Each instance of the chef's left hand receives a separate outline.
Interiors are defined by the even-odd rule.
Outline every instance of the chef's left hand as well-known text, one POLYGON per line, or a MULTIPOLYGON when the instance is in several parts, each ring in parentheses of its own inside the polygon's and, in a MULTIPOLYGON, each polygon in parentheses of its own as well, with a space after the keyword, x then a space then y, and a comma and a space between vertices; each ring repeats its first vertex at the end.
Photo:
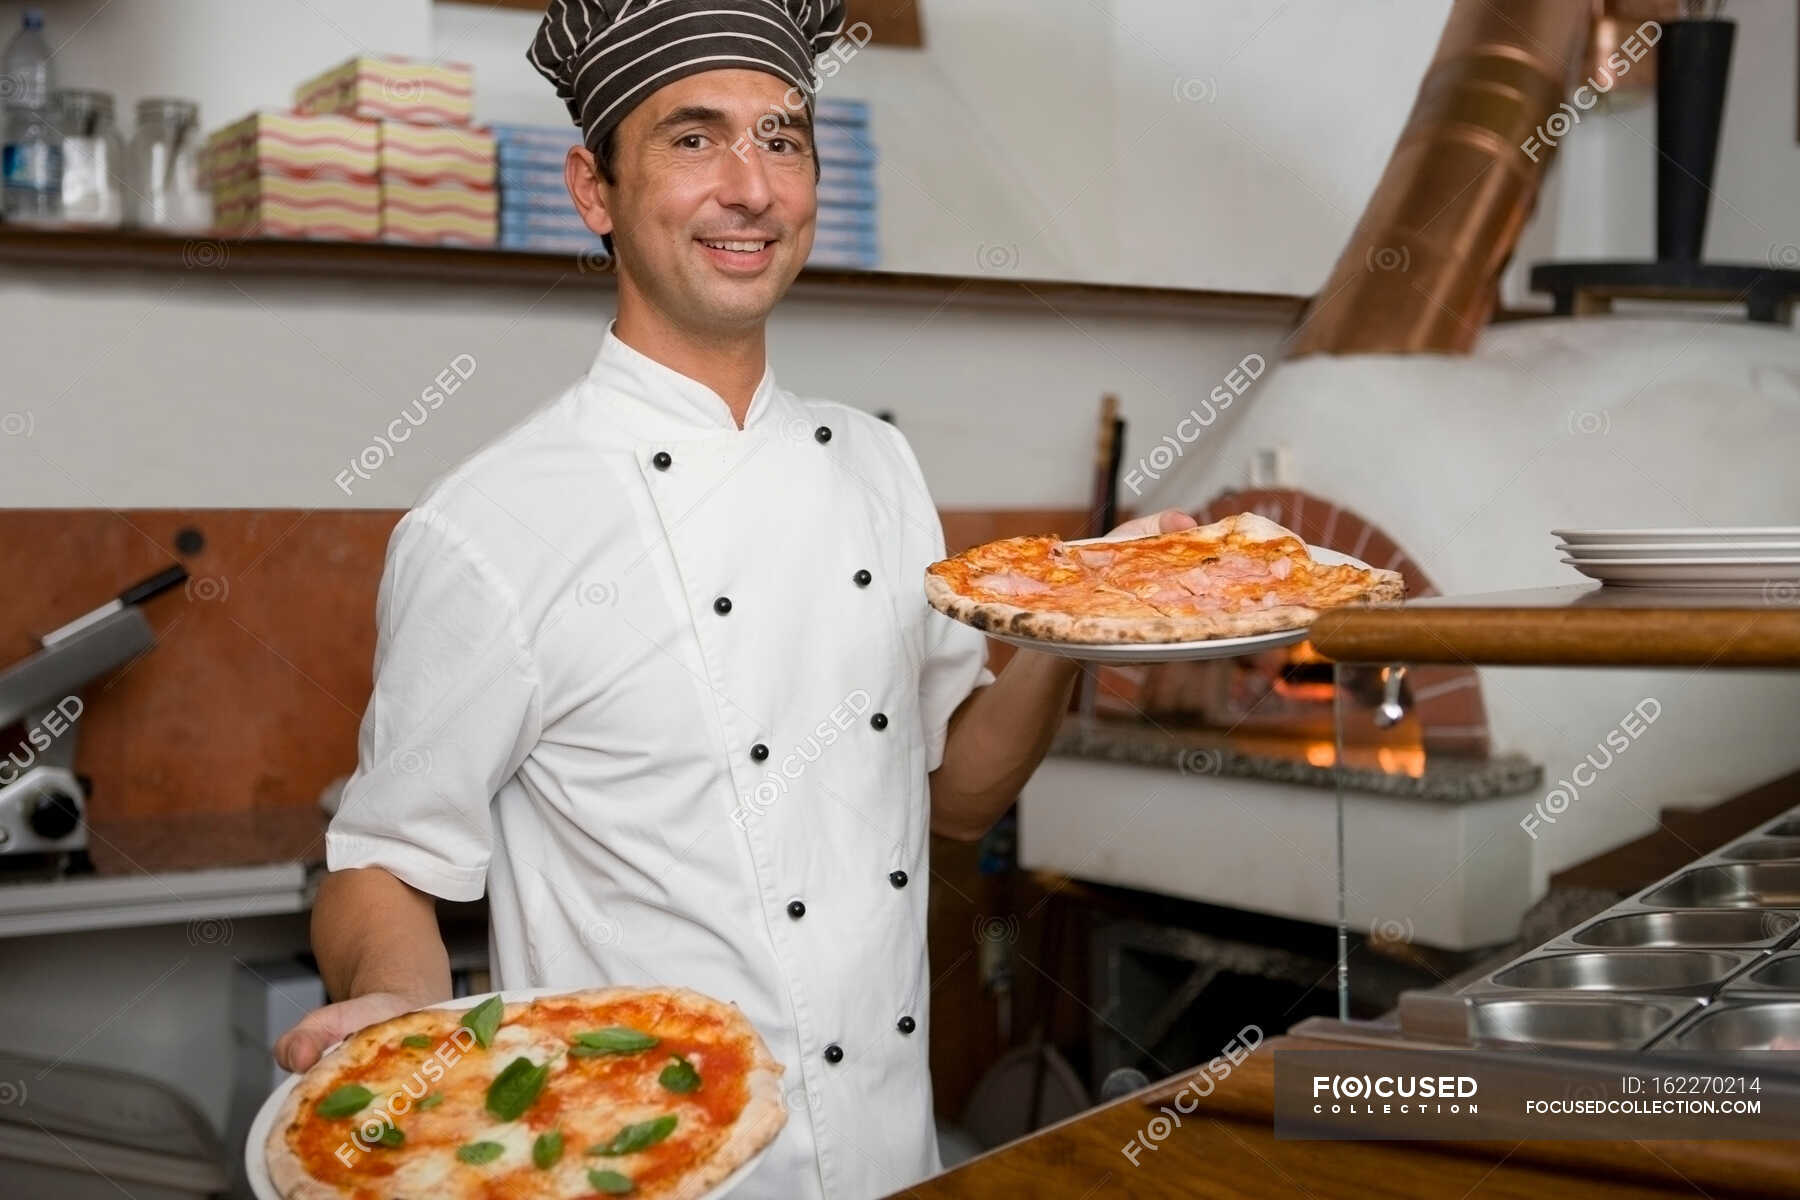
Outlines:
POLYGON ((1118 540, 1176 532, 1195 527, 1198 523, 1192 516, 1179 509, 1166 509, 1159 512, 1131 520, 1121 524, 1104 536, 1106 540, 1118 540))

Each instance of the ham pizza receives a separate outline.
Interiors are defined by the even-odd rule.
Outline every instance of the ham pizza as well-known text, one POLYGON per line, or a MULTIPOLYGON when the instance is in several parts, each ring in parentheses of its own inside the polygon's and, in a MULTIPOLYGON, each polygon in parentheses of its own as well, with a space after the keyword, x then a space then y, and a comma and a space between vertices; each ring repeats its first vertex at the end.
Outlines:
POLYGON ((1396 571, 1317 561, 1299 536, 1260 515, 1245 513, 1184 531, 1113 541, 1067 542, 1050 535, 1009 538, 980 545, 927 568, 926 595, 934 609, 989 632, 1053 642, 1092 644, 1190 642, 1288 631, 1307 627, 1323 610, 1344 605, 1397 603, 1405 596, 1402 578, 1396 571))

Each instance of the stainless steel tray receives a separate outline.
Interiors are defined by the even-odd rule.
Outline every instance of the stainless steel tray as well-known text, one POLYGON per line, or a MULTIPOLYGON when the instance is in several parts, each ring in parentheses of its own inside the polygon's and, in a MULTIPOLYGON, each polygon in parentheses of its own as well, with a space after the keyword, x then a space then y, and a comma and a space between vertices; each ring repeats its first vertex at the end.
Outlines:
POLYGON ((1800 860, 1800 836, 1762 836, 1758 835, 1741 839, 1720 849, 1714 857, 1723 861, 1747 861, 1800 860))
POLYGON ((1651 887, 1638 898, 1642 906, 1663 908, 1800 908, 1800 862, 1779 861, 1775 862, 1733 863, 1716 862, 1692 867, 1651 887))
POLYGON ((1685 1020, 1674 1030, 1654 1044, 1653 1051, 1735 1055, 1759 1053, 1781 1054, 1789 1062, 1800 1062, 1800 1004, 1800 996, 1762 1000, 1728 999, 1706 1006, 1685 1020))
POLYGON ((1400 1028, 1405 1036, 1457 1044, 1518 1043, 1596 1050, 1631 1050, 1645 1047, 1700 1005, 1697 999, 1672 996, 1554 992, 1470 994, 1424 991, 1403 993, 1399 1005, 1400 1028))
POLYGON ((1522 990, 1547 991, 1579 991, 1710 996, 1760 954, 1754 951, 1657 949, 1653 950, 1597 950, 1537 952, 1515 960, 1489 975, 1485 981, 1463 991, 1474 994, 1500 993, 1522 990))
POLYGON ((1800 953, 1786 953, 1766 957, 1727 983, 1724 995, 1747 999, 1752 995, 1766 996, 1772 993, 1788 993, 1800 1000, 1800 953))
POLYGON ((1547 946, 1575 949, 1765 949, 1781 946, 1800 933, 1800 913, 1782 910, 1733 908, 1717 909, 1619 911, 1616 907, 1552 940, 1547 946))

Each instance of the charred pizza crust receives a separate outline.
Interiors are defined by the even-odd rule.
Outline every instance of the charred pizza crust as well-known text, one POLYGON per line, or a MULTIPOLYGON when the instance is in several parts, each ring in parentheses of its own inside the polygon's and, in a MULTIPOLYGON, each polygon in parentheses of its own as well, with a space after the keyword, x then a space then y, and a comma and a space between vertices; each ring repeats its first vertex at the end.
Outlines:
MULTIPOLYGON (((774 1140, 788 1119, 779 1081, 785 1067, 773 1058, 761 1036, 736 1007, 690 989, 619 987, 584 990, 505 1005, 501 1027, 529 1025, 532 1006, 546 1001, 592 1008, 599 1018, 621 1000, 666 1004, 679 1012, 716 1018, 750 1051, 744 1076, 745 1101, 720 1143, 672 1187, 655 1190, 654 1200, 698 1200, 774 1140)), ((270 1179, 283 1200, 340 1200, 356 1194, 312 1175, 289 1137, 347 1074, 372 1062, 392 1040, 419 1033, 444 1037, 446 1024, 454 1028, 465 1011, 434 1008, 414 1011, 365 1028, 323 1054, 287 1097, 270 1131, 265 1150, 270 1179)), ((571 1194, 589 1196, 592 1188, 579 1188, 571 1194)))
MULTIPOLYGON (((1397 572, 1375 568, 1343 570, 1309 585, 1306 603, 1168 614, 1128 593, 1092 578, 1080 585, 1046 562, 1065 544, 1054 538, 1036 536, 992 542, 935 564, 926 572, 926 598, 933 608, 978 629, 1036 640, 1077 644, 1141 644, 1201 641, 1288 631, 1308 626, 1326 609, 1343 606, 1395 604, 1404 598, 1404 581, 1397 572), (958 585, 968 580, 972 569, 1023 567, 1030 576, 1053 581, 1052 589, 1033 605, 971 596, 958 585), (1056 608, 1058 593, 1070 595, 1078 612, 1056 608)), ((1304 547, 1290 530, 1254 514, 1242 514, 1177 534, 1109 543, 1109 547, 1128 548, 1135 542, 1169 542, 1179 538, 1241 545, 1290 539, 1304 547)))

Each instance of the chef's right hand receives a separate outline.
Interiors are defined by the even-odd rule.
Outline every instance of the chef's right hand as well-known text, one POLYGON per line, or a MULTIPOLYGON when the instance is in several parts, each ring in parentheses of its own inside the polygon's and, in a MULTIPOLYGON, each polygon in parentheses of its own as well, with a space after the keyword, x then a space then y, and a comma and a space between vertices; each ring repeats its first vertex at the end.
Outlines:
POLYGON ((413 1010, 419 1005, 396 993, 372 992, 345 1001, 329 1004, 313 1011, 277 1040, 273 1048, 273 1055, 278 1064, 290 1072, 301 1072, 311 1067, 328 1047, 365 1027, 413 1010))

